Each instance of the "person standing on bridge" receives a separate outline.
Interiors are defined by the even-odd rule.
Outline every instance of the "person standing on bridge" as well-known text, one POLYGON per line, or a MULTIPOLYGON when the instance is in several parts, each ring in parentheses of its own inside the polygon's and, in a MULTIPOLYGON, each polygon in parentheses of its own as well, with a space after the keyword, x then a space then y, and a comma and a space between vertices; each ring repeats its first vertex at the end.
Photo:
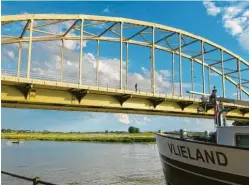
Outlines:
POLYGON ((135 85, 135 90, 137 93, 137 82, 135 85))

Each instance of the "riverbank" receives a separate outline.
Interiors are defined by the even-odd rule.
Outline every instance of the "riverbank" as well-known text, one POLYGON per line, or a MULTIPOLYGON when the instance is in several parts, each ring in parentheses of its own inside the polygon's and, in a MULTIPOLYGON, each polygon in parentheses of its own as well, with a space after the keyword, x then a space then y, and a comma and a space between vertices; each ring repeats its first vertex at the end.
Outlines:
POLYGON ((152 142, 156 142, 154 133, 138 133, 134 134, 124 133, 103 133, 99 134, 79 133, 28 133, 1 133, 1 138, 3 139, 16 140, 38 140, 59 141, 82 141, 103 142, 141 142, 145 143, 152 142))

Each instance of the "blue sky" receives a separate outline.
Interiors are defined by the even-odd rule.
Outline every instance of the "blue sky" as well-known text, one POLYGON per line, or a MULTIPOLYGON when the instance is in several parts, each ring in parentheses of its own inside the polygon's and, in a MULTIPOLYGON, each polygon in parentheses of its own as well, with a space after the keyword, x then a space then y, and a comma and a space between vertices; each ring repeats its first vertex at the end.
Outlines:
MULTIPOLYGON (((80 14, 99 15, 121 17, 146 21, 165 25, 181 29, 206 38, 225 47, 248 61, 249 57, 248 53, 249 49, 249 30, 248 26, 249 18, 243 22, 242 18, 247 16, 249 4, 232 2, 211 2, 207 3, 199 2, 51 2, 48 1, 44 2, 2 2, 2 15, 6 15, 28 13, 33 13, 80 14), (240 10, 240 14, 236 14, 236 10, 240 10)), ((194 119, 168 117, 118 114, 93 113, 83 112, 65 112, 55 111, 8 109, 2 108, 2 128, 26 129, 39 130, 70 131, 94 131, 115 130, 126 130, 131 125, 138 126, 143 131, 163 129, 164 130, 174 130, 183 127, 189 130, 213 129, 213 121, 194 119)), ((146 70, 149 69, 149 56, 143 55, 137 55, 137 50, 133 50, 130 54, 129 59, 131 63, 129 67, 129 71, 138 74, 143 72, 146 77, 146 70), (140 63, 137 61, 147 61, 140 63)), ((105 47, 101 51, 101 56, 110 59, 110 62, 116 62, 111 60, 119 56, 115 49, 115 45, 111 45, 112 49, 105 47)), ((169 69, 169 65, 163 63, 163 54, 156 55, 161 57, 157 61, 157 70, 169 69)), ((89 41, 84 51, 91 53, 96 46, 89 41)), ((2 63, 2 67, 11 65, 7 63, 2 63)), ((201 81, 197 79, 196 84, 198 90, 198 84, 201 81)), ((163 76, 167 80, 169 75, 163 76)), ((185 74, 185 80, 189 76, 185 74)), ((89 53, 88 57, 92 57, 89 53)), ((197 72, 197 76, 201 74, 197 72)), ((216 77, 213 75, 214 81, 216 77)))

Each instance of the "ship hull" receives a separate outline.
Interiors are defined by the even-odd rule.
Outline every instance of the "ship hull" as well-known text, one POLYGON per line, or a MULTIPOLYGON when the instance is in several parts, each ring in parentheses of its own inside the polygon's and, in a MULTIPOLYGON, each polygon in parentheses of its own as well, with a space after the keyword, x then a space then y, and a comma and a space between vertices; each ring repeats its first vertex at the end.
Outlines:
POLYGON ((240 149, 233 147, 229 147, 222 145, 217 145, 199 142, 195 141, 184 140, 167 136, 166 135, 156 134, 156 139, 158 147, 164 174, 166 180, 166 184, 171 185, 211 185, 238 184, 249 185, 249 149, 240 149))

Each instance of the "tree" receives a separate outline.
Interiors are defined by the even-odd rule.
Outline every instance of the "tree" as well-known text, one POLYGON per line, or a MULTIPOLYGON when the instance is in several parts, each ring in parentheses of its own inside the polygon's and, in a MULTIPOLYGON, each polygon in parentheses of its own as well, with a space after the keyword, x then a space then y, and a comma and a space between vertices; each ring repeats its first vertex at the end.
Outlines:
POLYGON ((131 133, 139 133, 140 132, 139 128, 131 126, 128 128, 128 132, 131 133))
POLYGON ((8 133, 12 132, 12 130, 10 129, 6 129, 7 134, 8 133))
POLYGON ((131 126, 128 128, 128 132, 130 133, 134 133, 135 131, 135 127, 131 126))
POLYGON ((136 128, 135 126, 135 133, 139 133, 140 132, 139 128, 136 128))
POLYGON ((108 133, 108 130, 105 130, 105 133, 108 133))

